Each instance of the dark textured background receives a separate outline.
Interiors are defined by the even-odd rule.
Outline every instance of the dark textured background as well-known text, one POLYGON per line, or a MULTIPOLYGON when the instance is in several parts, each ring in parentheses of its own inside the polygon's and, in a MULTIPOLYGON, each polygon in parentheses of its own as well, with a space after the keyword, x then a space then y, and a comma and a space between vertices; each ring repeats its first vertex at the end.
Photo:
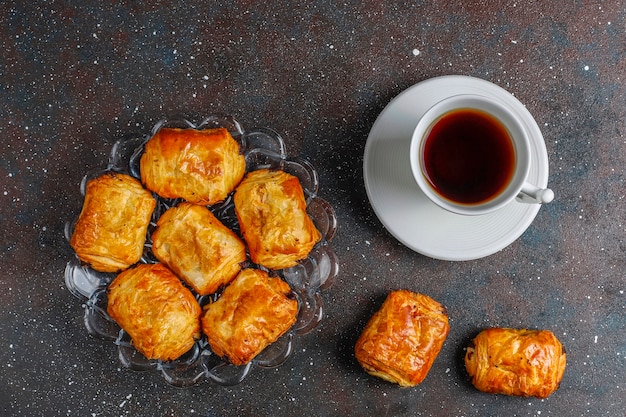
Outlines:
POLYGON ((88 1, 1 2, 0 9, 0 157, 0 334, 0 414, 8 416, 518 416, 624 416, 626 404, 625 230, 626 92, 626 4, 622 1, 306 1, 159 2, 156 7, 133 1, 88 1), (81 301, 66 291, 63 278, 64 265, 73 255, 63 236, 64 223, 80 211, 79 182, 86 171, 102 166, 116 139, 143 135, 163 116, 183 115, 193 120, 217 111, 234 114, 245 127, 271 126, 284 136, 290 154, 305 157, 320 171, 321 195, 335 207, 341 225, 333 243, 342 267, 334 285, 323 294, 327 317, 315 331, 298 339, 293 356, 280 369, 257 369, 239 386, 225 388, 208 382, 186 389, 171 388, 156 372, 138 373, 121 368, 114 345, 89 337, 83 325, 81 301), (508 89, 526 105, 544 132, 550 163, 550 185, 556 192, 556 201, 544 207, 523 236, 501 252, 474 262, 444 262, 426 258, 402 246, 384 230, 369 206, 362 180, 362 156, 367 135, 378 114, 393 97, 417 82, 447 73, 480 77, 508 89), (353 359, 353 346, 367 319, 380 305, 388 291, 400 287, 426 293, 447 306, 453 329, 426 380, 416 388, 402 389, 366 375, 353 359), (559 391, 544 400, 487 395, 476 391, 468 382, 462 361, 464 344, 487 325, 552 329, 568 349, 568 365, 559 391))

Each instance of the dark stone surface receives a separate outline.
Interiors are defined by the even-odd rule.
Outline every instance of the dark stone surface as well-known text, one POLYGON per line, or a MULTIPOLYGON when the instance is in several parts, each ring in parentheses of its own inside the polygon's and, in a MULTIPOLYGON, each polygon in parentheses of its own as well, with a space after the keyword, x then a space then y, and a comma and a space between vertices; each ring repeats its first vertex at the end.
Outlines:
POLYGON ((58 1, 10 2, 0 4, 0 131, 3 136, 0 163, 0 269, 0 414, 8 416, 295 416, 624 416, 626 393, 625 235, 626 87, 626 3, 620 0, 578 2, 432 1, 396 2, 272 1, 190 2, 133 2, 58 1), (62 276, 66 262, 74 255, 63 236, 64 224, 80 211, 79 183, 86 171, 102 166, 115 140, 144 134, 163 116, 183 115, 193 120, 217 111, 234 114, 245 127, 269 126, 284 135, 290 154, 307 158, 320 171, 321 195, 335 207, 341 225, 333 243, 342 267, 333 287, 323 293, 327 317, 315 331, 298 339, 292 356, 281 368, 256 370, 239 386, 223 387, 207 382, 184 390, 168 386, 157 372, 136 373, 120 366, 114 345, 89 337, 83 325, 81 301, 68 293, 62 276), (477 261, 443 262, 411 252, 385 231, 368 204, 361 172, 364 144, 377 115, 393 97, 417 82, 444 74, 464 74, 486 79, 508 89, 528 107, 544 133, 550 162, 550 182, 557 200, 543 208, 523 236, 503 251, 477 261), (416 388, 402 389, 364 374, 353 358, 353 345, 365 323, 391 289, 408 288, 432 296, 448 307, 452 330, 427 379, 416 388), (479 393, 469 384, 462 362, 464 345, 487 325, 552 329, 568 350, 568 365, 560 389, 545 401, 479 393))

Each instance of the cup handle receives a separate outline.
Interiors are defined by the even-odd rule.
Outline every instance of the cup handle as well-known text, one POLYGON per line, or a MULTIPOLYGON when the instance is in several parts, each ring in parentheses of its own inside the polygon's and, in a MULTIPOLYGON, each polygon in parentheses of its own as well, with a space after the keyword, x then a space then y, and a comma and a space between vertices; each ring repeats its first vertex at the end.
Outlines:
POLYGON ((520 192, 517 197, 517 200, 524 203, 536 203, 543 204, 550 203, 554 198, 554 193, 551 189, 547 188, 543 189, 536 186, 527 182, 525 182, 520 192))

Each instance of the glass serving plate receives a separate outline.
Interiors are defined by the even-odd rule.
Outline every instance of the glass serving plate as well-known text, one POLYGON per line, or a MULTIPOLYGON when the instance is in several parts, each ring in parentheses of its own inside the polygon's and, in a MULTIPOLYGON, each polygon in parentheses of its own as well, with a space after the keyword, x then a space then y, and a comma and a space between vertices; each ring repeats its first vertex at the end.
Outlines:
MULTIPOLYGON (((182 119, 159 121, 145 137, 117 141, 112 148, 106 168, 92 171, 85 175, 79 188, 84 199, 87 181, 108 171, 123 172, 140 179, 139 163, 146 141, 163 127, 206 129, 218 127, 225 127, 240 145, 246 160, 246 171, 266 168, 283 170, 297 177, 301 182, 307 204, 307 211, 323 238, 313 249, 307 258, 302 260, 295 267, 267 272, 281 277, 289 284, 299 304, 297 321, 288 332, 258 355, 248 365, 236 366, 212 353, 204 336, 197 341, 189 352, 174 361, 149 360, 135 349, 129 336, 107 313, 107 287, 117 274, 98 272, 82 264, 77 257, 67 263, 65 271, 65 283, 70 292, 78 298, 84 300, 84 323, 89 334, 101 340, 113 342, 117 347, 121 364, 128 369, 139 371, 153 370, 161 373, 167 383, 180 387, 186 387, 205 381, 212 381, 221 385, 234 385, 240 383, 254 367, 276 367, 285 362, 293 350, 293 345, 298 336, 308 333, 320 323, 323 317, 323 301, 320 292, 330 287, 338 272, 338 260, 329 243, 337 231, 337 219, 331 204, 317 196, 319 189, 318 175, 313 166, 305 159, 287 157, 284 140, 276 131, 264 128, 247 131, 231 116, 218 114, 207 117, 198 124, 182 119)), ((141 263, 154 263, 158 261, 151 252, 151 235, 161 214, 180 201, 165 199, 155 195, 157 202, 148 231, 141 263)), ((240 233, 231 194, 221 203, 208 207, 222 222, 236 233, 240 233)), ((207 296, 195 295, 201 307, 218 298, 220 292, 207 296)), ((78 216, 65 224, 65 236, 69 243, 78 216)), ((250 262, 248 257, 247 265, 267 270, 250 262)))

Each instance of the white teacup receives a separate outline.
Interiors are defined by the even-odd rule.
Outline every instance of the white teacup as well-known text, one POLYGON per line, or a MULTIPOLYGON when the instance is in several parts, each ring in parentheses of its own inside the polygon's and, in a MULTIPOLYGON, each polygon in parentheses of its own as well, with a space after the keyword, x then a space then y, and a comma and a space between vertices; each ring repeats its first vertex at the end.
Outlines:
POLYGON ((518 116, 504 104, 484 96, 473 94, 464 94, 450 97, 438 102, 423 115, 413 133, 410 149, 410 162, 414 178, 425 195, 438 206, 455 213, 465 215, 479 215, 494 211, 515 200, 520 203, 549 203, 554 197, 552 190, 541 188, 527 181, 531 163, 530 139, 518 116))

